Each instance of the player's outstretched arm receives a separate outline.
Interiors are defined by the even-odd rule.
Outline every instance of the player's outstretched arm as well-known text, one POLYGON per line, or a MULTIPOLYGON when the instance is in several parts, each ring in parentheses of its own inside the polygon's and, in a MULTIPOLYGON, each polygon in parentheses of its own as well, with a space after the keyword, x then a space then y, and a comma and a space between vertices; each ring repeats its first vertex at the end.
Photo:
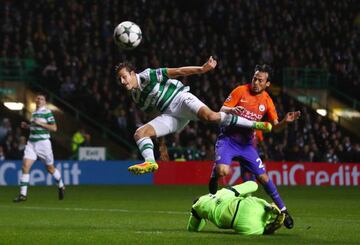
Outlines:
POLYGON ((222 106, 220 110, 220 111, 231 114, 238 115, 244 110, 244 107, 240 106, 230 107, 226 106, 222 106))
POLYGON ((175 68, 167 68, 168 77, 171 78, 175 78, 181 76, 187 76, 197 74, 202 74, 208 72, 212 70, 216 67, 217 63, 217 62, 211 55, 210 57, 206 63, 204 65, 200 66, 190 66, 175 68))
POLYGON ((258 186, 256 182, 252 181, 248 181, 241 184, 232 187, 237 190, 240 194, 240 196, 244 196, 251 193, 255 192, 258 188, 258 186))
POLYGON ((300 117, 301 113, 300 111, 293 111, 295 112, 290 112, 286 113, 285 117, 280 122, 276 121, 274 121, 273 126, 273 131, 277 131, 278 132, 284 129, 288 123, 291 123, 296 120, 300 117))
POLYGON ((200 219, 196 218, 193 214, 191 214, 188 222, 187 229, 189 231, 194 232, 198 232, 202 230, 205 227, 206 223, 205 219, 200 219))

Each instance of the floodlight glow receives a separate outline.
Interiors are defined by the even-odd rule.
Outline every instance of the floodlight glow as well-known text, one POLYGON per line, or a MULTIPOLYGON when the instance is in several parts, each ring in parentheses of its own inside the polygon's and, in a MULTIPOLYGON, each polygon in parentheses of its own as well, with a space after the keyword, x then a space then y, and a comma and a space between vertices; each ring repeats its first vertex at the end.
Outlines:
POLYGON ((325 109, 317 109, 316 111, 319 115, 324 116, 328 115, 327 114, 327 110, 325 109))
POLYGON ((18 110, 22 110, 24 106, 24 104, 20 102, 4 102, 4 104, 3 102, 4 106, 11 110, 17 111, 18 110))

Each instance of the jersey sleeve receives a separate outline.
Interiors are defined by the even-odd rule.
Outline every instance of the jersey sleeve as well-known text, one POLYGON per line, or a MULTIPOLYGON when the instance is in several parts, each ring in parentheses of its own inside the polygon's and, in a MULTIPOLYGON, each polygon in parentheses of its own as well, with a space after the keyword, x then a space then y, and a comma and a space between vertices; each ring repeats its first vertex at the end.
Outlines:
POLYGON ((224 103, 223 106, 231 107, 235 107, 237 104, 239 100, 241 95, 241 91, 242 91, 240 86, 239 86, 233 90, 227 98, 224 103))
POLYGON ((267 114, 269 121, 274 122, 272 121, 278 120, 278 117, 276 109, 274 104, 272 100, 273 99, 269 99, 268 104, 268 109, 267 114))
POLYGON ((168 78, 167 68, 160 68, 156 69, 150 69, 150 79, 152 83, 155 82, 160 83, 165 81, 169 79, 168 78))
POLYGON ((148 82, 146 83, 150 82, 150 74, 151 70, 152 69, 148 68, 146 69, 140 73, 139 74, 142 81, 140 82, 148 82))
POLYGON ((47 123, 50 124, 55 124, 56 123, 55 120, 53 113, 51 111, 47 114, 46 119, 47 123))
POLYGON ((258 188, 258 186, 256 182, 252 181, 247 181, 243 183, 235 186, 233 187, 239 194, 240 192, 240 196, 246 196, 248 194, 255 192, 258 188))

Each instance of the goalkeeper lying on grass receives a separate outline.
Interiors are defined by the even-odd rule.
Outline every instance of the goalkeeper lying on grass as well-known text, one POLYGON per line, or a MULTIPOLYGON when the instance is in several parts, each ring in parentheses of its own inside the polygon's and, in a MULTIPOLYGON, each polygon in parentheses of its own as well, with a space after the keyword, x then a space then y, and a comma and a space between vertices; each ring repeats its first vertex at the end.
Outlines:
POLYGON ((274 204, 270 204, 262 199, 247 195, 256 191, 258 187, 257 182, 249 181, 233 187, 224 188, 217 192, 216 195, 210 194, 204 195, 195 201, 192 207, 190 219, 189 220, 187 229, 190 231, 200 231, 204 228, 207 219, 218 227, 225 229, 234 229, 238 234, 251 235, 272 234, 283 225, 285 216, 274 204))

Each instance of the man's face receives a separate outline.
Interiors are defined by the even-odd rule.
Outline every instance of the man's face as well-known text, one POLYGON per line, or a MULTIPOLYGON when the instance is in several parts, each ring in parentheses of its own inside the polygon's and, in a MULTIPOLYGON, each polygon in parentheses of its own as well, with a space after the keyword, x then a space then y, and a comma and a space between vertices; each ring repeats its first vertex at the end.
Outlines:
POLYGON ((40 108, 46 105, 46 100, 44 96, 42 95, 37 95, 35 99, 35 103, 37 108, 40 108))
POLYGON ((265 72, 256 71, 253 77, 251 85, 251 89, 253 93, 258 94, 262 92, 268 87, 270 86, 270 82, 266 79, 268 79, 268 74, 269 73, 265 72))
POLYGON ((120 83, 128 90, 133 90, 131 89, 137 88, 138 84, 137 85, 136 73, 133 71, 129 72, 126 68, 123 68, 118 71, 118 78, 120 83))

